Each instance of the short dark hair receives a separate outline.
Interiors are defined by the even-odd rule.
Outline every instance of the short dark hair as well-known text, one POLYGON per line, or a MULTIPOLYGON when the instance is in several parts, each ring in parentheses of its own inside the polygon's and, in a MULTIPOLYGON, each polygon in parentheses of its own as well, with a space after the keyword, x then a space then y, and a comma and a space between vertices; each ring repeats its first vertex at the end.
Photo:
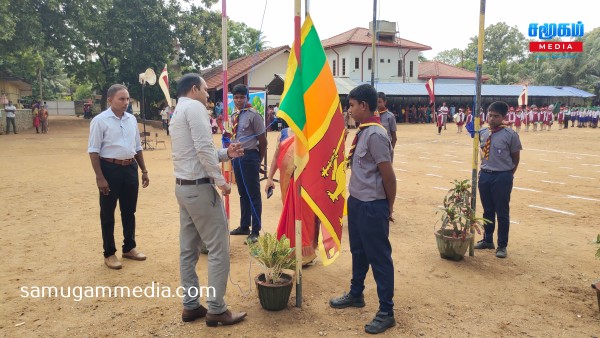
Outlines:
POLYGON ((369 84, 361 84, 350 91, 348 95, 348 99, 353 99, 359 102, 366 102, 369 107, 369 112, 374 112, 377 106, 377 100, 378 96, 377 92, 374 87, 369 84))
POLYGON ((382 99, 383 101, 387 101, 386 98, 386 96, 384 92, 378 92, 378 98, 382 99))
POLYGON ((179 98, 185 95, 195 86, 201 87, 202 79, 200 75, 196 73, 189 73, 182 76, 177 83, 177 90, 176 94, 177 98, 179 98))
POLYGON ((507 103, 503 101, 496 101, 492 103, 491 103, 489 107, 488 108, 488 112, 495 112, 499 113, 503 116, 507 116, 506 115, 508 111, 509 107, 507 103))
POLYGON ((245 95, 247 98, 248 96, 248 88, 243 84, 238 84, 233 87, 232 92, 233 95, 245 95))
POLYGON ((107 96, 109 97, 113 97, 116 93, 122 90, 127 90, 129 89, 125 86, 121 84, 114 84, 110 86, 107 92, 107 96))

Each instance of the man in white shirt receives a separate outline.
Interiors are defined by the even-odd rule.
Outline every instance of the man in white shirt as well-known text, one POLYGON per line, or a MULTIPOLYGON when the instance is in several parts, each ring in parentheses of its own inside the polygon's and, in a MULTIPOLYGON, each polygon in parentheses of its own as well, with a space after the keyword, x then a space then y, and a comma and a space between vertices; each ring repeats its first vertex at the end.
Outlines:
POLYGON ((208 98, 206 82, 197 74, 191 73, 183 76, 178 82, 177 91, 178 102, 172 116, 169 128, 172 142, 172 154, 176 183, 175 192, 180 210, 180 264, 181 284, 184 289, 182 320, 188 322, 205 317, 207 326, 232 325, 241 321, 247 316, 245 312, 233 313, 228 310, 224 298, 230 266, 228 225, 222 200, 218 193, 217 188, 225 195, 231 193, 231 187, 225 180, 220 170, 219 162, 242 156, 244 152, 240 143, 233 143, 226 149, 215 149, 206 106, 208 98), (201 305, 199 299, 199 284, 196 268, 202 242, 206 245, 208 252, 208 286, 215 290, 207 295, 208 310, 201 305))
POLYGON ((119 269, 123 266, 115 255, 116 251, 114 236, 114 214, 118 200, 120 208, 124 239, 121 257, 139 261, 145 260, 147 256, 136 250, 135 233, 135 214, 139 190, 138 165, 142 172, 142 187, 146 188, 149 184, 148 172, 145 166, 137 121, 134 116, 126 112, 129 102, 129 94, 126 86, 115 84, 108 89, 108 98, 109 108, 91 120, 88 151, 95 174, 97 184, 100 194, 100 214, 105 263, 110 269, 119 269))
POLYGON ((6 134, 8 135, 10 132, 10 124, 12 124, 14 134, 17 134, 15 120, 15 116, 16 108, 12 103, 10 100, 7 106, 5 106, 6 116, 6 134))
POLYGON ((168 126, 169 120, 170 106, 168 105, 167 104, 161 112, 160 115, 161 116, 163 129, 164 129, 167 131, 167 135, 169 135, 168 126))

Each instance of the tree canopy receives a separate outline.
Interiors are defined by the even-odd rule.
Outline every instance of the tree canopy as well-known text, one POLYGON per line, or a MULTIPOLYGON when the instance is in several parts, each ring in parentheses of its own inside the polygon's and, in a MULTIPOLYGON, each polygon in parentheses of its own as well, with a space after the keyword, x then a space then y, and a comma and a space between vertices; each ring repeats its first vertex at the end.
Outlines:
MULTIPOLYGON (((219 63, 221 56, 221 13, 207 9, 218 0, 203 0, 200 5, 191 5, 185 2, 186 8, 177 0, 0 0, 0 40, 5 47, 0 49, 0 68, 31 82, 34 89, 34 97, 40 94, 38 88, 41 79, 45 98, 54 93, 73 91, 76 85, 69 86, 69 78, 80 84, 90 84, 94 90, 103 94, 102 104, 104 109, 107 88, 114 83, 121 83, 128 86, 132 97, 139 99, 142 95, 137 75, 152 67, 158 75, 165 64, 169 64, 170 80, 178 76, 180 71, 198 71, 204 67, 219 63)), ((258 43, 258 51, 266 46, 257 30, 240 23, 229 21, 229 59, 250 54, 255 51, 258 43)), ((159 102, 164 98, 159 86, 146 87, 146 99, 151 102, 159 102)))
MULTIPOLYGON (((575 41, 584 41, 584 53, 530 53, 527 48, 530 41, 515 27, 511 27, 502 22, 488 26, 485 30, 483 73, 489 76, 491 84, 518 84, 525 83, 533 85, 575 86, 584 90, 593 91, 598 97, 600 89, 600 28, 595 29, 575 41)), ((477 51, 478 37, 474 36, 464 49, 455 48, 438 53, 434 59, 449 64, 474 71, 477 63, 477 51)))

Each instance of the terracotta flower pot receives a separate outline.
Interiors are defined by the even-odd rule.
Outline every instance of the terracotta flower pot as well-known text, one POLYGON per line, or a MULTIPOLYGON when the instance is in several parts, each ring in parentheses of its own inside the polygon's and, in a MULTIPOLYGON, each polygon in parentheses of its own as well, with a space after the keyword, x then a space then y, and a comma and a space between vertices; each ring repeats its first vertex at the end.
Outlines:
POLYGON ((444 230, 438 230, 434 232, 438 249, 442 258, 449 259, 457 261, 462 259, 467 251, 472 238, 473 234, 467 232, 465 240, 461 237, 456 238, 452 237, 453 230, 449 229, 444 230))
POLYGON ((287 307, 293 284, 293 277, 287 274, 282 274, 281 278, 283 282, 276 284, 271 284, 266 282, 265 274, 263 273, 255 277, 255 282, 257 289, 259 299, 262 307, 267 310, 274 311, 278 311, 287 307))

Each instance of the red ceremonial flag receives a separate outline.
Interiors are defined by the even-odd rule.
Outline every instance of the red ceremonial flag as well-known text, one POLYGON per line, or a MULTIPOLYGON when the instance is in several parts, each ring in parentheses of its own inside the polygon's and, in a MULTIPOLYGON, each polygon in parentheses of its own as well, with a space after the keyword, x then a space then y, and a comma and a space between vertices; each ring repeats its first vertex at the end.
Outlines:
POLYGON ((172 104, 169 89, 169 82, 167 69, 167 65, 165 63, 165 66, 162 71, 158 79, 160 88, 161 88, 165 96, 166 102, 167 100, 167 105, 171 106, 172 104))
POLYGON ((431 78, 426 82, 425 86, 429 95, 430 99, 430 104, 434 102, 435 100, 434 84, 434 80, 435 79, 431 78))
POLYGON ((522 91, 518 98, 518 105, 521 106, 527 106, 528 104, 528 91, 527 86, 524 86, 522 91))

